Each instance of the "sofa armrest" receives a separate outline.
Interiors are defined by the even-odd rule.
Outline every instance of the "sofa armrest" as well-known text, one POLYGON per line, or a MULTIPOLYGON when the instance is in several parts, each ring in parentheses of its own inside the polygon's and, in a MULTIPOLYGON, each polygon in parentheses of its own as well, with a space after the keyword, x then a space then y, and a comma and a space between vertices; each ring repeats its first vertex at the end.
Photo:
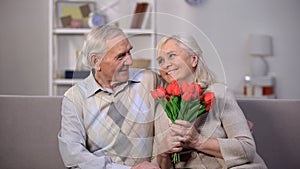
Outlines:
POLYGON ((238 100, 238 103, 245 114, 246 117, 254 123, 254 130, 253 135, 256 142, 257 151, 260 155, 265 161, 267 165, 270 169, 291 169, 298 168, 300 164, 298 157, 300 150, 300 146, 298 145, 300 142, 300 137, 299 133, 300 125, 300 100, 285 100, 277 99, 255 100, 238 100))
POLYGON ((0 117, 1 121, 0 126, 0 147, 1 151, 0 156, 1 161, 0 164, 0 168, 10 169, 29 168, 57 169, 61 168, 65 168, 61 159, 58 148, 57 134, 59 130, 61 118, 60 113, 62 97, 34 96, 0 96, 0 117))

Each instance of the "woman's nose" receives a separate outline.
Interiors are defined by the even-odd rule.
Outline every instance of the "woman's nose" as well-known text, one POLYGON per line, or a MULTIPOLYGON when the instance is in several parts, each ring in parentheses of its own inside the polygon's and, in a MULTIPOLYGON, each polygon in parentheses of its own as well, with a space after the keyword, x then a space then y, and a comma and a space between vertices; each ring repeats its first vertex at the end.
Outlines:
POLYGON ((161 66, 161 68, 166 69, 171 66, 171 63, 167 58, 161 66))

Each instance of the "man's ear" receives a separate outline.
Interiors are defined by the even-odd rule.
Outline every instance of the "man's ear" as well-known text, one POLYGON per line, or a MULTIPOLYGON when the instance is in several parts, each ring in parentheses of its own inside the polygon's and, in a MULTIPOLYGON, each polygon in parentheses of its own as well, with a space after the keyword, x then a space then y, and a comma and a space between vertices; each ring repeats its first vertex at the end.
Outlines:
POLYGON ((92 67, 96 67, 95 66, 99 59, 96 55, 92 55, 90 58, 90 62, 92 66, 92 67))
POLYGON ((199 59, 197 55, 194 55, 192 58, 192 67, 196 68, 194 67, 196 67, 198 63, 198 59, 199 59))

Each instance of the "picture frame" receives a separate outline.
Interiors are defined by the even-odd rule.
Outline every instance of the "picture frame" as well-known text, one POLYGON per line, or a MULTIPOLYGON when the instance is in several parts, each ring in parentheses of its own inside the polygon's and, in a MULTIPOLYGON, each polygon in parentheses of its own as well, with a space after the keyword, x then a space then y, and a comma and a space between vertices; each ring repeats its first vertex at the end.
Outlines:
POLYGON ((61 28, 89 28, 88 22, 89 18, 89 14, 95 12, 96 8, 96 5, 95 1, 56 1, 55 8, 56 6, 56 27, 61 28))

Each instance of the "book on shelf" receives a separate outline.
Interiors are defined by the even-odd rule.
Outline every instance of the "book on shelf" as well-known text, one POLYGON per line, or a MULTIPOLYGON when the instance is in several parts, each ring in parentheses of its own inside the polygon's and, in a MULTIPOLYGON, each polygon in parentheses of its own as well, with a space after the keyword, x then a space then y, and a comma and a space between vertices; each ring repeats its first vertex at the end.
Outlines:
POLYGON ((137 2, 136 5, 135 9, 134 14, 131 21, 131 28, 138 29, 145 29, 147 25, 148 19, 149 18, 150 6, 148 2, 137 2))
POLYGON ((148 25, 149 21, 149 17, 151 10, 151 6, 149 3, 146 11, 144 14, 144 16, 141 28, 144 29, 146 29, 148 25))

